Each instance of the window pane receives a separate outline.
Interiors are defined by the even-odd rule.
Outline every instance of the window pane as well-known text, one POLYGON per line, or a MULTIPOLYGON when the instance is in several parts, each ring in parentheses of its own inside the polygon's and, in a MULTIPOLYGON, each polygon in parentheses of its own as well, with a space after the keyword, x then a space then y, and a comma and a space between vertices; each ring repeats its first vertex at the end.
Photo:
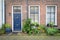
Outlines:
POLYGON ((50 18, 47 19, 47 24, 50 23, 50 18))
POLYGON ((35 20, 35 15, 34 14, 30 14, 30 17, 33 23, 35 20))
POLYGON ((51 19, 51 22, 55 23, 55 20, 53 19, 51 19))
POLYGON ((53 11, 51 14, 51 18, 55 18, 55 13, 53 11))
POLYGON ((33 13, 40 13, 38 12, 39 10, 38 6, 31 6, 30 8, 30 12, 33 13))
POLYGON ((50 6, 47 7, 47 12, 50 12, 50 6))
POLYGON ((50 18, 50 14, 51 15, 49 11, 47 14, 47 18, 50 18))
POLYGON ((36 14, 39 13, 39 7, 37 5, 35 8, 35 12, 36 14))
POLYGON ((39 15, 37 14, 35 14, 35 22, 38 22, 39 20, 39 15))
POLYGON ((30 8, 30 13, 35 13, 35 9, 32 5, 30 8))
POLYGON ((35 14, 35 19, 39 19, 39 15, 37 14, 35 14))
POLYGON ((19 6, 14 6, 13 8, 13 12, 21 12, 21 7, 19 6))
POLYGON ((51 12, 55 12, 55 6, 52 6, 51 8, 51 12))

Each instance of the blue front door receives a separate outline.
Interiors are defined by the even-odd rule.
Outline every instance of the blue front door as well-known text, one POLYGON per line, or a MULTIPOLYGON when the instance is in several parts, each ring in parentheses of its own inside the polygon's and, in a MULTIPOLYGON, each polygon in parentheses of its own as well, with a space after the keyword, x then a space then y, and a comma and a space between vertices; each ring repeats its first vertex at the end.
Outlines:
POLYGON ((12 15, 13 21, 12 20, 13 24, 12 26, 14 28, 12 29, 14 32, 18 32, 21 31, 21 6, 13 6, 13 13, 12 15))
POLYGON ((13 30, 16 31, 21 31, 21 14, 15 13, 17 14, 13 14, 13 30))

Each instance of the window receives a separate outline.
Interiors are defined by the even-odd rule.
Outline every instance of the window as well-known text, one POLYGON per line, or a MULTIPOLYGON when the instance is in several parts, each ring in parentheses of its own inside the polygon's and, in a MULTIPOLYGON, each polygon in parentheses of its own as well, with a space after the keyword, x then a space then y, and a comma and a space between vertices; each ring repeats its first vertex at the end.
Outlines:
POLYGON ((56 6, 47 6, 47 24, 51 22, 54 22, 52 23, 56 24, 56 6))
POLYGON ((39 6, 30 6, 30 17, 32 21, 32 22, 36 22, 39 23, 39 6))
POLYGON ((21 6, 13 6, 13 11, 14 13, 19 12, 20 14, 21 10, 21 6))

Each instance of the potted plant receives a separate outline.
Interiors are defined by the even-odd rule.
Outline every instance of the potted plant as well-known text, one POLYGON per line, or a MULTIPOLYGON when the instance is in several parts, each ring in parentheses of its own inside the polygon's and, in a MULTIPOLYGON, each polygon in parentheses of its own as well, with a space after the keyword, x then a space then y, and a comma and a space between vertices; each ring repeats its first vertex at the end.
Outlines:
POLYGON ((54 27, 54 23, 52 22, 51 22, 46 25, 49 27, 54 27))
POLYGON ((11 32, 11 28, 9 27, 12 27, 8 24, 5 24, 5 29, 6 33, 10 33, 11 32))

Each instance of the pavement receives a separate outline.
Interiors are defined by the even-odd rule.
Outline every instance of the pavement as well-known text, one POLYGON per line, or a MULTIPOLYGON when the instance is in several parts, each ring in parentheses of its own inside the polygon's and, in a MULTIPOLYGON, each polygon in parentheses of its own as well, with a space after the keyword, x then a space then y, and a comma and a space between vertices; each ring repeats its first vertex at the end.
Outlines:
POLYGON ((0 40, 60 40, 60 36, 47 36, 45 33, 41 35, 30 35, 23 33, 11 33, 9 34, 5 34, 0 36, 0 40))

